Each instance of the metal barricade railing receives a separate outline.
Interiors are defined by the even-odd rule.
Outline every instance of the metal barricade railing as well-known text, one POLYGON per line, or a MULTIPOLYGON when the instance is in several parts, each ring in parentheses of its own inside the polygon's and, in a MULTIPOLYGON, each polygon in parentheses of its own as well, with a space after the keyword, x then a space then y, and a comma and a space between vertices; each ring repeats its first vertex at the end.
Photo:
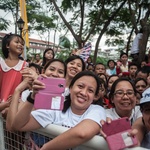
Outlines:
MULTIPOLYGON (((6 130, 6 124, 5 119, 4 121, 2 117, 0 117, 0 150, 39 150, 42 145, 47 142, 53 138, 69 129, 61 126, 55 125, 52 124, 47 127, 44 129, 42 128, 36 131, 28 132, 13 132, 13 133, 6 130)), ((85 143, 80 146, 79 145, 80 149, 85 150, 109 150, 107 143, 103 137, 97 135, 92 138, 92 139, 85 143)), ((130 150, 143 150, 145 149, 140 147, 136 147, 134 148, 130 148, 130 150)))

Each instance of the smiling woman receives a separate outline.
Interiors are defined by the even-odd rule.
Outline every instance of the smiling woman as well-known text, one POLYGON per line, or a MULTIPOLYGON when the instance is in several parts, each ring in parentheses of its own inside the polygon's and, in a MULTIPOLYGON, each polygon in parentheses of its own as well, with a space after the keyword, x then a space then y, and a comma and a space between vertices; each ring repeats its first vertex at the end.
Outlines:
POLYGON ((139 106, 136 106, 136 91, 134 86, 128 79, 124 78, 118 78, 113 84, 110 91, 109 98, 111 102, 114 107, 108 110, 106 110, 106 116, 112 119, 113 120, 124 117, 128 117, 132 125, 134 121, 142 116, 139 106))
MULTIPOLYGON (((26 103, 18 112, 15 117, 11 123, 13 129, 21 131, 29 131, 37 129, 43 127, 45 127, 50 124, 56 124, 70 128, 68 130, 47 143, 41 148, 41 150, 52 149, 56 149, 60 150, 75 147, 87 141, 93 137, 98 134, 101 128, 100 120, 106 120, 105 111, 101 106, 91 104, 94 98, 98 94, 99 88, 99 81, 96 75, 89 71, 84 71, 79 73, 75 76, 71 82, 69 89, 70 89, 70 93, 67 98, 65 102, 63 111, 47 110, 42 109, 36 110, 31 112, 32 108, 33 108, 33 104, 28 101, 24 103, 26 103)), ((39 89, 43 88, 43 83, 35 80, 33 86, 33 93, 38 91, 39 89)), ((30 94, 28 99, 34 101, 34 94, 30 94)), ((16 105, 15 108, 10 108, 15 110, 16 105)))
POLYGON ((68 88, 74 76, 80 72, 84 70, 85 70, 85 63, 81 57, 76 55, 72 55, 74 56, 70 56, 68 59, 67 58, 65 62, 67 66, 66 82, 65 96, 67 96, 69 94, 69 90, 68 88))

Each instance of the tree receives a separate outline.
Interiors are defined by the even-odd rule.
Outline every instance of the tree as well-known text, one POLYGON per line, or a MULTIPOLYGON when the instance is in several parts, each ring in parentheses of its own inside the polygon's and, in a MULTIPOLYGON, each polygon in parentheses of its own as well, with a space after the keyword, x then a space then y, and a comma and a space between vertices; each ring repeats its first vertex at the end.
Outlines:
MULTIPOLYGON (((127 47, 127 52, 128 52, 131 42, 131 38, 134 31, 134 29, 136 33, 138 31, 140 16, 141 18, 141 8, 145 5, 147 9, 148 7, 148 0, 144 1, 138 0, 137 1, 133 0, 115 0, 111 1, 105 0, 98 0, 94 1, 90 0, 73 0, 67 1, 69 0, 63 0, 60 7, 55 0, 49 0, 49 1, 55 8, 59 15, 62 19, 66 26, 69 30, 78 44, 78 47, 81 48, 84 43, 88 40, 92 34, 97 34, 99 35, 95 46, 94 59, 94 64, 96 61, 99 44, 103 35, 105 34, 111 36, 115 36, 115 40, 114 40, 116 44, 121 43, 128 44, 127 47), (124 39, 120 37, 124 34, 123 31, 128 29, 132 30, 131 31, 131 33, 128 39, 128 43, 124 43, 124 39), (64 14, 71 11, 73 15, 73 17, 69 20, 71 21, 67 21, 64 14)), ((143 43, 144 47, 146 47, 146 42, 148 40, 148 33, 146 36, 146 30, 145 33, 145 37, 143 41, 145 41, 145 43, 143 43)), ((148 15, 147 15, 146 19, 143 20, 148 20, 149 15, 148 15)), ((142 51, 140 52, 145 54, 145 52, 141 50, 142 51)), ((149 9, 147 13, 148 14, 149 13, 149 9)))
MULTIPOLYGON (((145 55, 147 46, 148 39, 150 34, 150 24, 149 20, 150 12, 150 2, 148 0, 138 1, 134 1, 134 4, 131 0, 127 1, 129 2, 129 10, 131 14, 132 18, 131 17, 131 22, 133 26, 130 36, 130 38, 132 34, 134 30, 136 34, 138 33, 140 28, 142 28, 143 32, 142 42, 139 53, 139 57, 138 61, 140 62, 144 60, 145 59, 145 55), (137 7, 133 7, 133 5, 135 6, 137 7), (142 11, 143 9, 143 13, 141 13, 142 11), (135 8, 134 10, 132 9, 135 8)), ((129 51, 129 47, 127 47, 127 52, 129 51)))

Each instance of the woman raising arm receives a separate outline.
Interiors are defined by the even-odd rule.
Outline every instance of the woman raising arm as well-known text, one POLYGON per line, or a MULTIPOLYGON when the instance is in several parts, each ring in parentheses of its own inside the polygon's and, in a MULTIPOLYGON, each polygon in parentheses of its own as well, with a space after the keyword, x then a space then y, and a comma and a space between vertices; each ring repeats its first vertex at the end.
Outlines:
MULTIPOLYGON (((104 109, 100 106, 90 104, 93 102, 94 96, 98 94, 99 88, 99 81, 95 75, 92 72, 86 71, 77 74, 73 79, 69 87, 70 91, 70 93, 66 99, 63 111, 45 110, 41 109, 34 111, 30 114, 31 108, 32 110, 31 105, 34 105, 27 102, 26 106, 19 111, 13 121, 12 127, 17 130, 24 131, 28 131, 36 129, 41 127, 45 127, 50 124, 55 124, 63 126, 70 128, 70 129, 52 140, 45 144, 42 148, 42 150, 55 149, 66 149, 70 148, 75 147, 87 141, 93 137, 94 135, 98 134, 100 129, 101 129, 101 125, 98 120, 105 120, 105 114, 104 109)), ((38 89, 44 88, 44 86, 40 81, 36 80, 35 79, 33 86, 34 92, 40 90, 38 89)), ((34 99, 34 93, 27 99, 34 99)))

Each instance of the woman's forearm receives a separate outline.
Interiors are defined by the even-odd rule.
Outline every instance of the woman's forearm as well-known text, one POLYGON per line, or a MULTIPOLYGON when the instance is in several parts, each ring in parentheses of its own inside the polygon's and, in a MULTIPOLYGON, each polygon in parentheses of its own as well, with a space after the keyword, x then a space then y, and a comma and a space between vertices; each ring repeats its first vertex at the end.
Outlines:
POLYGON ((26 101, 19 111, 17 113, 13 121, 12 125, 15 130, 20 130, 20 132, 22 128, 27 124, 30 119, 31 112, 33 108, 33 104, 29 103, 31 102, 26 101))
POLYGON ((90 120, 85 120, 78 124, 77 126, 72 128, 58 136, 49 142, 45 144, 44 145, 41 149, 42 150, 47 150, 51 149, 60 150, 65 150, 71 148, 76 147, 89 140, 95 135, 99 132, 100 128, 100 126, 96 123, 90 120))
POLYGON ((137 119, 132 126, 132 129, 137 129, 138 133, 137 132, 136 136, 139 142, 139 144, 142 142, 144 135, 146 131, 146 127, 145 129, 144 125, 142 121, 142 117, 141 117, 137 119))
POLYGON ((13 130, 12 125, 12 123, 17 113, 18 109, 18 105, 20 96, 20 92, 15 90, 13 96, 12 95, 12 100, 9 108, 6 120, 6 128, 11 131, 13 130))

